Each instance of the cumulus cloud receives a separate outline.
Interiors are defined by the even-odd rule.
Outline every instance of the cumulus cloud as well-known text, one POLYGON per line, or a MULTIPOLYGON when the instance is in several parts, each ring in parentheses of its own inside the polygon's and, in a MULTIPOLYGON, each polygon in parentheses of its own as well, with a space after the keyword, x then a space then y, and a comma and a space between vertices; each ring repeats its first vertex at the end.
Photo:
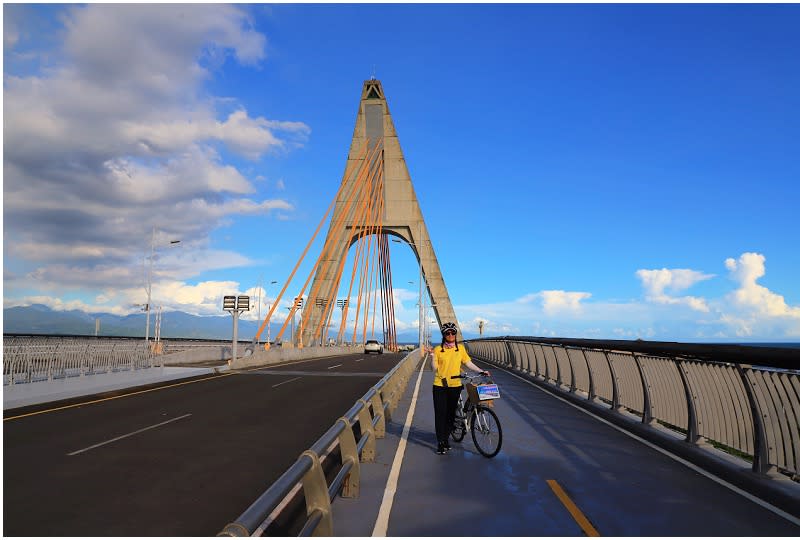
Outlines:
POLYGON ((570 313, 578 313, 581 309, 581 301, 585 300, 591 297, 591 293, 585 292, 572 292, 560 290, 544 290, 539 292, 527 294, 517 299, 517 302, 522 304, 540 301, 545 314, 552 315, 570 313))
MULTIPOLYGON (((15 263, 13 288, 7 281, 6 294, 13 294, 20 280, 38 287, 78 286, 95 287, 137 275, 142 254, 149 251, 151 229, 156 226, 160 235, 182 239, 183 268, 172 275, 211 269, 216 263, 208 257, 209 233, 235 215, 272 214, 294 210, 287 200, 259 196, 255 184, 224 157, 229 152, 253 161, 270 152, 291 150, 306 141, 311 129, 302 122, 255 117, 233 99, 208 95, 204 85, 223 63, 230 61, 253 66, 265 60, 266 37, 255 30, 246 9, 234 5, 90 4, 62 9, 63 37, 58 50, 50 51, 57 62, 22 74, 6 73, 4 79, 4 199, 6 260, 15 263)), ((17 27, 8 16, 3 20, 7 46, 17 44, 18 36, 37 31, 17 27)), ((226 257, 227 267, 248 263, 244 256, 226 257)))
POLYGON ((647 300, 655 303, 685 305, 696 311, 708 312, 709 308, 705 298, 693 296, 673 296, 665 292, 679 293, 699 282, 713 278, 714 274, 706 274, 698 271, 687 269, 663 269, 651 270, 643 269, 637 270, 636 275, 640 280, 645 291, 645 296, 647 300))
POLYGON ((770 330, 781 332, 786 336, 800 336, 800 306, 790 306, 783 297, 756 282, 766 274, 766 257, 762 254, 751 252, 745 252, 737 259, 729 258, 725 260, 725 266, 729 271, 731 279, 739 286, 726 297, 732 309, 719 318, 738 336, 750 336, 756 333, 762 334, 770 330))

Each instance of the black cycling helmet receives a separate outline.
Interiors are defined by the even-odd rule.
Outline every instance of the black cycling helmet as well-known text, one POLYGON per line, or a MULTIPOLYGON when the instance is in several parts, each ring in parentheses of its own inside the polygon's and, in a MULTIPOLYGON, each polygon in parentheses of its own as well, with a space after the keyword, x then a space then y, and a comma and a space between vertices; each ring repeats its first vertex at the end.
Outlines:
POLYGON ((449 322, 445 322, 441 327, 441 332, 443 336, 448 332, 451 331, 457 334, 458 330, 456 325, 454 324, 456 323, 449 322))

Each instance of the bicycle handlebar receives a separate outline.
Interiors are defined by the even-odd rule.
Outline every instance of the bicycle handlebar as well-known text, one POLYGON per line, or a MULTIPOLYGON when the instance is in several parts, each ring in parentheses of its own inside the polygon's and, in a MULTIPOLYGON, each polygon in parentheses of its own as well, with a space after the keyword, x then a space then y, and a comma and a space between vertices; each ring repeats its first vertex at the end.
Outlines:
POLYGON ((469 380, 480 377, 488 377, 488 372, 484 371, 480 371, 477 375, 473 375, 465 374, 464 373, 449 377, 452 379, 467 379, 469 380))

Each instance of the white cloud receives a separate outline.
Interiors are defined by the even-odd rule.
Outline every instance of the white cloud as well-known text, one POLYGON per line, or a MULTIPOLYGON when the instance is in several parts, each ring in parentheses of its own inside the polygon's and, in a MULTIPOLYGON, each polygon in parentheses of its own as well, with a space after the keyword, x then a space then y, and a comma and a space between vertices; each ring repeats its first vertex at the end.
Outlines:
POLYGON ((539 292, 527 294, 516 300, 517 303, 524 304, 529 304, 541 299, 541 304, 545 314, 552 315, 581 312, 581 301, 585 300, 591 297, 591 293, 585 292, 571 292, 560 290, 544 290, 539 292))
POLYGON ((705 299, 701 297, 691 296, 673 296, 665 293, 666 289, 674 293, 682 292, 696 283, 716 277, 712 274, 705 274, 698 271, 687 269, 669 269, 663 268, 659 270, 639 269, 635 275, 640 279, 645 290, 645 296, 648 301, 663 304, 685 305, 696 311, 708 312, 709 308, 705 299))
POLYGON ((790 306, 783 297, 756 282, 766 274, 765 255, 753 252, 745 252, 738 259, 728 258, 724 264, 729 271, 731 279, 739 286, 725 297, 728 309, 721 315, 720 320, 738 336, 744 336, 777 334, 782 337, 800 337, 800 306, 790 306))
POLYGON ((546 314, 565 313, 563 312, 574 313, 579 312, 581 307, 580 302, 591 297, 591 293, 581 292, 569 292, 561 290, 549 290, 540 292, 543 302, 543 309, 546 314))
MULTIPOLYGON (((148 251, 152 227, 182 241, 182 269, 160 270, 159 278, 218 268, 249 264, 247 258, 235 254, 216 261, 207 246, 210 232, 235 215, 281 214, 294 210, 288 200, 259 198, 254 183, 222 158, 221 146, 252 161, 271 151, 285 151, 304 143, 311 130, 301 122, 253 117, 233 99, 208 95, 203 85, 223 63, 232 60, 251 66, 264 60, 266 37, 255 30, 245 8, 224 4, 185 5, 141 4, 129 5, 93 4, 65 7, 62 50, 49 51, 58 64, 40 68, 35 75, 4 74, 4 210, 7 256, 15 265, 14 280, 6 283, 6 295, 12 295, 27 283, 43 291, 75 286, 93 290, 117 279, 139 280, 141 256, 148 251)), ((6 43, 27 32, 5 19, 6 43)))

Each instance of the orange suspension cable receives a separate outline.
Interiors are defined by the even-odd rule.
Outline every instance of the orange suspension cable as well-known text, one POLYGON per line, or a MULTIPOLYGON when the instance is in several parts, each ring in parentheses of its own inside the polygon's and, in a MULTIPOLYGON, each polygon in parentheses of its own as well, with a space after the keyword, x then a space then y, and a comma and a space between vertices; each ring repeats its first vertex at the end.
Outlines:
MULTIPOLYGON (((273 313, 280 301, 289 284, 292 280, 295 273, 299 267, 313 242, 320 230, 328 215, 334 207, 335 203, 345 186, 347 175, 345 175, 336 194, 323 217, 320 221, 314 233, 308 243, 306 247, 284 286, 277 297, 272 307, 269 311, 266 317, 260 326, 255 336, 255 340, 258 341, 262 332, 270 320, 273 313)), ((266 343, 264 349, 269 349, 270 344, 266 343)), ((362 155, 360 159, 363 159, 363 154, 366 154, 366 146, 362 155)))
MULTIPOLYGON (((351 275, 346 304, 342 314, 342 320, 337 338, 340 342, 346 328, 347 314, 348 316, 350 305, 350 300, 352 296, 352 291, 355 280, 356 271, 359 266, 359 263, 364 252, 364 248, 366 244, 364 241, 366 230, 364 226, 367 219, 369 202, 372 196, 372 185, 373 175, 370 179, 370 186, 367 192, 367 196, 361 201, 361 207, 359 213, 354 222, 354 231, 358 231, 356 240, 357 246, 356 252, 353 263, 353 267, 351 275)), ((356 307, 356 326, 360 307, 360 295, 356 307)), ((355 333, 352 341, 355 342, 355 333)))
MULTIPOLYGON (((302 298, 303 295, 310 281, 319 265, 322 255, 316 261, 299 294, 298 297, 302 298)), ((289 316, 284 323, 276 339, 276 340, 281 338, 298 307, 296 302, 293 303, 289 316)), ((300 330, 300 334, 302 337, 303 320, 301 317, 300 330)), ((328 237, 328 241, 326 241, 325 246, 329 244, 330 237, 328 237)), ((327 250, 323 247, 323 254, 327 250)), ((300 344, 302 348, 302 339, 300 344)), ((357 178, 356 182, 358 182, 357 178)), ((336 202, 335 198, 334 202, 336 202)), ((338 200, 338 193, 337 198, 338 200)))
MULTIPOLYGON (((331 314, 333 310, 328 307, 332 308, 332 306, 326 305, 320 318, 319 322, 314 330, 313 339, 315 342, 322 331, 323 325, 327 320, 329 311, 331 314)), ((341 258, 342 260, 336 276, 332 281, 335 285, 331 292, 334 292, 334 296, 339 287, 339 279, 341 278, 341 274, 344 269, 344 253, 341 258)), ((367 183, 366 195, 369 196, 374 178, 378 172, 374 170, 367 183)), ((349 216, 350 204, 355 199, 351 198, 348 202, 347 209, 342 215, 345 216, 349 216)), ((324 276, 327 270, 327 266, 321 271, 324 276)), ((341 221, 342 229, 345 221, 343 216, 341 221)), ((334 259, 329 259, 328 262, 329 263, 334 259)), ((341 241, 341 238, 337 239, 341 241)), ((326 334, 327 332, 327 326, 326 328, 326 334)), ((358 215, 359 211, 356 212, 358 215)), ((328 304, 330 304, 329 300, 328 304)))
MULTIPOLYGON (((362 328, 362 342, 366 342, 368 316, 372 291, 371 290, 371 284, 372 270, 374 266, 374 257, 372 245, 373 236, 377 227, 376 223, 379 216, 380 207, 380 203, 373 205, 374 197, 370 202, 370 206, 374 209, 370 215, 370 221, 368 225, 368 252, 369 256, 365 259, 363 281, 366 298, 365 299, 365 306, 363 323, 362 328)), ((383 175, 381 166, 381 183, 378 188, 377 192, 381 193, 383 175)))
MULTIPOLYGON (((332 223, 329 235, 317 262, 316 269, 321 261, 325 261, 321 268, 319 276, 320 278, 314 285, 309 295, 309 299, 316 297, 322 285, 322 281, 326 275, 333 259, 331 252, 335 249, 339 242, 340 231, 344 229, 344 225, 350 213, 350 209, 356 197, 356 188, 354 187, 353 192, 347 201, 345 207, 338 217, 339 219, 332 223)), ((311 311, 304 310, 301 320, 301 328, 304 328, 307 323, 313 310, 313 306, 311 311)), ((321 329, 321 324, 325 320, 321 317, 319 323, 313 332, 312 343, 316 340, 321 329)), ((363 177, 357 180, 359 190, 364 188, 362 184, 367 175, 365 167, 363 177)), ((375 151, 370 157, 371 160, 378 151, 378 145, 376 145, 375 151)), ((331 302, 329 297, 326 301, 331 302)))
MULTIPOLYGON (((367 210, 369 198, 365 198, 362 202, 362 210, 356 222, 356 228, 358 231, 357 246, 356 253, 354 258, 347 298, 347 302, 343 311, 339 332, 337 336, 337 340, 341 340, 346 327, 347 316, 350 308, 350 300, 352 296, 352 291, 355 281, 356 272, 360 265, 359 264, 366 244, 365 240, 366 230, 363 225, 366 222, 367 210)), ((354 331, 353 342, 355 342, 355 329, 358 319, 358 311, 360 304, 360 295, 356 307, 356 317, 354 323, 354 331)))
POLYGON ((373 305, 372 324, 371 332, 373 339, 375 334, 375 316, 378 300, 377 296, 379 279, 380 261, 380 240, 382 236, 382 232, 383 224, 382 215, 384 204, 383 190, 380 190, 379 194, 378 217, 376 243, 375 255, 374 282, 373 305))
MULTIPOLYGON (((367 201, 367 216, 363 223, 362 236, 365 240, 364 251, 361 252, 364 257, 363 266, 361 270, 359 284, 359 294, 356 309, 356 313, 353 336, 353 343, 356 343, 358 325, 360 317, 361 303, 362 296, 364 292, 365 279, 369 261, 369 254, 371 251, 371 223, 374 219, 373 202, 374 200, 373 191, 367 201)), ((382 160, 378 165, 382 170, 382 160)), ((362 336, 365 340, 365 332, 362 332, 362 336)), ((382 179, 382 175, 379 177, 382 179)))

